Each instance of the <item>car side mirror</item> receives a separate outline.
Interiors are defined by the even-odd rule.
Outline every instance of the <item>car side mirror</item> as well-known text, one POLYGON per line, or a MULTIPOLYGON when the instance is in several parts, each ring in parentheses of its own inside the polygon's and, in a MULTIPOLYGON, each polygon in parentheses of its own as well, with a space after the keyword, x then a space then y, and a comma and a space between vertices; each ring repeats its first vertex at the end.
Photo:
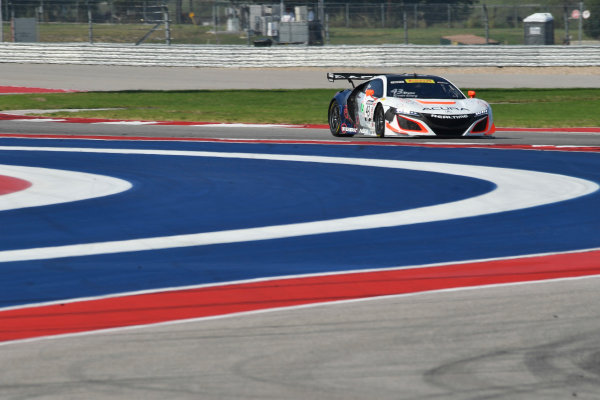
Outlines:
POLYGON ((374 93, 375 93, 373 89, 369 89, 365 91, 366 96, 368 96, 373 97, 374 93))
POLYGON ((468 93, 469 98, 475 98, 476 96, 476 92, 472 90, 469 90, 468 93))

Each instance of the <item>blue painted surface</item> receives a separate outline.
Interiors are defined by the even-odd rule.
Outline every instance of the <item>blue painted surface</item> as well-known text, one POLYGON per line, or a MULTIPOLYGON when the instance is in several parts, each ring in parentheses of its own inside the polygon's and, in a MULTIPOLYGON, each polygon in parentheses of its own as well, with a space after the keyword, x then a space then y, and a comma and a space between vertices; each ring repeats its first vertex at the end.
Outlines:
MULTIPOLYGON (((448 175, 402 170, 310 163, 193 157, 4 151, 0 152, 0 163, 74 170, 113 176, 133 182, 133 189, 122 194, 67 204, 0 212, 0 250, 191 233, 327 219, 405 209, 457 200, 490 191, 494 186, 485 181, 448 175)), ((556 204, 486 216, 405 226, 253 242, 50 260, 0 263, 0 306, 5 306, 146 289, 238 280, 260 277, 445 262, 600 247, 600 192, 580 198, 556 204)), ((212 143, 1 139, 0 145, 117 148, 134 148, 296 154, 443 162, 536 170, 575 176, 600 183, 600 154, 511 150, 402 147, 212 143)))

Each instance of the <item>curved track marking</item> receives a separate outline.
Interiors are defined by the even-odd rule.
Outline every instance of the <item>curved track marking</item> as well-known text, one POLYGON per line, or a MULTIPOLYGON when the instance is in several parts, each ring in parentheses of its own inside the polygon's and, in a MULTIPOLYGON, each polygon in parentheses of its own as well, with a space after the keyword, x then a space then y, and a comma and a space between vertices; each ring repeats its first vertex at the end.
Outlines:
POLYGON ((0 251, 0 262, 33 260, 151 250, 274 239, 308 235, 397 226, 470 217, 503 212, 544 205, 580 197, 597 191, 599 187, 595 182, 563 175, 525 170, 443 163, 336 157, 273 154, 162 150, 110 149, 4 146, 1 150, 102 153, 232 158, 353 165, 371 167, 405 169, 462 176, 490 181, 496 185, 495 189, 482 195, 453 202, 401 211, 309 222, 190 234, 60 246, 0 251))
POLYGON ((0 310, 0 345, 53 337, 66 337, 84 333, 105 332, 145 326, 180 323, 252 313, 353 301, 364 301, 369 299, 437 291, 460 290, 490 286, 529 283, 551 280, 586 278, 600 275, 599 249, 591 249, 582 252, 466 262, 460 263, 370 271, 358 271, 312 276, 294 276, 173 290, 166 289, 92 299, 78 299, 50 304, 29 306, 0 310))
POLYGON ((0 175, 4 175, 29 182, 30 186, 22 190, 5 195, 0 197, 0 211, 57 204, 106 196, 126 191, 132 187, 131 183, 117 178, 81 172, 45 168, 8 165, 0 165, 0 175))
POLYGON ((31 186, 31 182, 24 180, 8 176, 0 175, 0 196, 5 195, 27 189, 27 188, 31 186))

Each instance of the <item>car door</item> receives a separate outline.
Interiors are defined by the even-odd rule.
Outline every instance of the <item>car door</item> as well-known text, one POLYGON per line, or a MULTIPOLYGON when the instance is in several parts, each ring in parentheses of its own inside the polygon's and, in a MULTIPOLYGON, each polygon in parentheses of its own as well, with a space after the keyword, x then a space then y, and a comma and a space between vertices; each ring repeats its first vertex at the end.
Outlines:
POLYGON ((366 128, 370 131, 374 130, 373 123, 373 116, 377 99, 383 97, 383 81, 380 79, 374 79, 366 83, 357 97, 357 103, 359 106, 359 119, 361 127, 366 128))

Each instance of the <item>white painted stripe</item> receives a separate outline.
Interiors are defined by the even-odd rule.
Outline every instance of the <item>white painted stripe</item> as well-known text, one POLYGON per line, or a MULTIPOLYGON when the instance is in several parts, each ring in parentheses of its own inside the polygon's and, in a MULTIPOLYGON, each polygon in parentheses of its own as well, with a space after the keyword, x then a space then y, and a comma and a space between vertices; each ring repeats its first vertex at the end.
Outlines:
POLYGON ((155 121, 106 121, 104 122, 94 122, 91 124, 96 124, 117 125, 131 125, 135 126, 142 125, 153 125, 159 123, 155 121))
POLYGON ((60 246, 0 251, 0 262, 32 260, 150 250, 263 240, 387 227, 471 217, 543 205, 571 199, 597 191, 599 187, 596 183, 578 178, 534 171, 492 167, 442 163, 372 159, 296 155, 160 150, 128 149, 57 148, 51 147, 13 147, 5 146, 1 150, 42 151, 181 156, 233 158, 352 165, 372 167, 406 169, 463 176, 490 181, 497 186, 494 190, 478 196, 448 203, 400 211, 319 221, 190 234, 60 246))
POLYGON ((49 205, 88 199, 110 195, 122 192, 131 188, 131 183, 117 178, 81 172, 43 168, 8 165, 0 165, 0 175, 6 175, 28 181, 32 184, 28 189, 0 196, 0 211, 12 210, 23 208, 49 205))
POLYGON ((213 128, 217 127, 230 128, 294 128, 303 127, 300 125, 295 125, 273 124, 255 124, 233 123, 216 123, 214 124, 205 124, 189 125, 196 127, 209 127, 213 128))
POLYGON ((20 122, 64 122, 67 120, 63 119, 59 119, 41 118, 26 118, 28 119, 22 118, 18 118, 16 119, 12 119, 9 121, 20 122))

